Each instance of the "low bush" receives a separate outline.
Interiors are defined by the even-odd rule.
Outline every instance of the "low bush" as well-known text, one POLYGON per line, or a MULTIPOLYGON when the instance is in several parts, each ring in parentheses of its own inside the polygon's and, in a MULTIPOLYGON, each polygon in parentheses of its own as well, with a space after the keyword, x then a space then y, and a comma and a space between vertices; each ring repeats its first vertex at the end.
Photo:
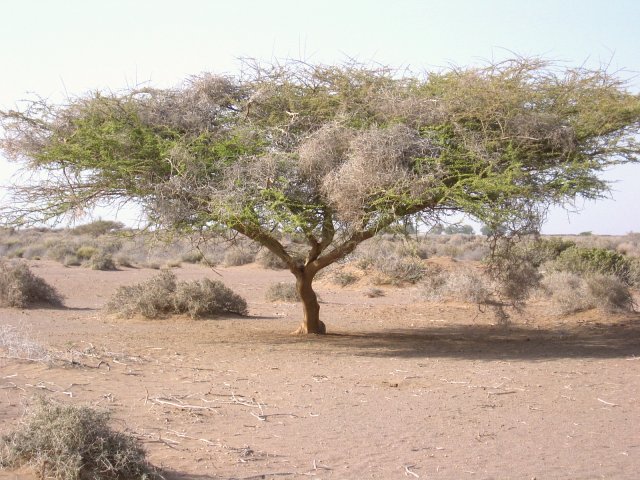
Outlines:
POLYGON ((471 269, 465 269, 452 272, 435 268, 425 277, 424 283, 425 287, 424 293, 426 298, 433 301, 451 300, 468 303, 474 303, 479 304, 486 303, 490 300, 492 293, 492 289, 489 282, 481 273, 471 269))
POLYGON ((194 264, 199 263, 204 259, 204 255, 199 251, 190 251, 190 252, 183 253, 181 257, 181 261, 185 263, 190 263, 194 264))
POLYGON ((380 284, 389 283, 395 285, 399 285, 405 283, 415 283, 421 280, 424 276, 426 271, 423 263, 418 257, 400 257, 389 256, 379 258, 374 264, 375 268, 384 276, 379 278, 380 284))
POLYGON ((256 259, 258 264, 264 268, 276 270, 288 268, 283 260, 278 257, 273 253, 268 250, 265 249, 261 250, 256 259))
POLYGON ((332 280, 337 284, 343 287, 350 285, 354 283, 358 280, 358 276, 350 272, 342 270, 334 272, 332 276, 332 280))
POLYGON ((160 274, 142 283, 119 287, 105 307, 108 312, 113 313, 126 319, 138 314, 148 318, 157 318, 165 315, 187 313, 193 318, 197 318, 205 316, 213 316, 226 312, 244 315, 247 311, 246 301, 227 287, 222 282, 206 279, 177 282, 175 274, 168 270, 163 270, 160 274))
POLYGON ((251 263, 255 261, 255 256, 250 252, 237 248, 231 248, 226 251, 224 256, 223 263, 226 266, 239 266, 251 263))
POLYGON ((173 298, 174 311, 177 313, 187 313, 193 318, 197 318, 205 316, 213 316, 225 312, 234 313, 242 315, 247 315, 247 302, 240 296, 227 287, 221 281, 215 281, 205 278, 203 279, 189 282, 183 281, 177 283, 173 298))
POLYGON ((632 274, 633 268, 632 262, 629 258, 618 252, 602 248, 585 248, 576 246, 563 251, 549 266, 550 270, 561 271, 565 271, 578 274, 593 274, 614 275, 627 285, 631 285, 633 282, 632 274))
POLYGON ((14 432, 2 437, 0 448, 0 466, 7 468, 29 467, 41 478, 52 478, 60 480, 147 479, 152 477, 151 468, 145 458, 145 452, 136 439, 130 435, 115 431, 109 427, 110 413, 81 406, 65 406, 40 398, 30 409, 20 428, 14 432))
POLYGON ((96 248, 92 246, 83 245, 76 250, 75 255, 80 259, 84 260, 88 260, 100 251, 96 248))
POLYGON ((78 226, 72 229, 71 233, 75 235, 89 235, 97 237, 105 234, 120 231, 126 226, 122 222, 103 220, 96 220, 96 221, 78 226))
POLYGON ((63 306, 63 297, 51 286, 41 278, 32 273, 28 266, 24 263, 12 263, 0 260, 0 306, 20 308, 25 308, 33 304, 40 303, 44 303, 54 306, 63 306))
POLYGON ((378 288, 373 287, 366 290, 365 289, 364 295, 370 298, 374 298, 384 296, 384 292, 383 290, 378 288))
POLYGON ((113 259, 112 255, 102 251, 99 251, 90 258, 89 262, 90 268, 94 270, 107 271, 116 270, 116 265, 113 259))
POLYGON ((295 283, 283 282, 280 282, 269 285, 265 294, 265 300, 272 302, 282 302, 293 303, 301 301, 297 291, 295 283))
POLYGON ((108 312, 113 313, 124 318, 129 318, 139 314, 147 318, 155 318, 173 312, 173 302, 172 297, 176 287, 176 276, 171 272, 166 270, 144 282, 132 285, 119 287, 114 294, 105 307, 108 312))
POLYGON ((634 310, 634 301, 627 285, 614 275, 592 274, 583 278, 575 273, 565 272, 553 272, 545 276, 542 283, 543 290, 551 300, 553 309, 557 314, 564 315, 595 308, 607 313, 630 311, 634 310))

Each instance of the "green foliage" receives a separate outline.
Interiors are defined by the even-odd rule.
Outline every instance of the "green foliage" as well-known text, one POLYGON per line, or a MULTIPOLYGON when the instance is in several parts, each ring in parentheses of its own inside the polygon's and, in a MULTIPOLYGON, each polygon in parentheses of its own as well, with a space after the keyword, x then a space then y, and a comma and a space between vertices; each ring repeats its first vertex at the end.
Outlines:
POLYGON ((617 252, 601 248, 586 248, 575 246, 563 251, 551 266, 553 270, 562 271, 566 271, 578 274, 593 274, 614 275, 628 285, 633 283, 632 273, 633 269, 632 261, 627 257, 617 252))
POLYGON ((59 480, 142 480, 152 478, 150 466, 145 459, 145 452, 133 436, 112 430, 109 426, 110 413, 106 411, 98 411, 88 407, 57 404, 40 397, 36 404, 31 407, 20 428, 14 432, 4 436, 0 444, 0 467, 17 468, 27 466, 43 478, 53 478, 59 480))
POLYGON ((448 235, 457 234, 473 235, 474 231, 473 227, 469 225, 449 225, 444 228, 444 233, 448 235))
POLYGON ((98 220, 93 222, 77 226, 70 231, 75 235, 89 235, 97 237, 105 234, 119 231, 124 228, 124 224, 120 222, 104 220, 98 220))
MULTIPOLYGON (((449 214, 465 214, 484 224, 505 229, 506 234, 535 232, 547 205, 571 202, 577 197, 598 198, 607 191, 607 184, 598 174, 611 165, 639 161, 640 96, 627 92, 625 84, 607 71, 564 68, 537 58, 518 58, 481 67, 455 68, 425 75, 400 74, 393 69, 352 64, 334 66, 289 62, 269 66, 248 64, 237 78, 204 74, 172 90, 147 88, 115 93, 90 93, 58 106, 37 100, 20 112, 0 112, 4 136, 0 145, 11 158, 26 159, 30 169, 48 172, 40 183, 20 187, 18 197, 4 213, 14 224, 42 221, 85 209, 102 200, 136 201, 144 207, 150 221, 179 232, 215 234, 234 231, 266 247, 299 278, 312 278, 318 271, 350 254, 360 243, 407 219, 437 224, 449 214), (300 255, 299 245, 282 243, 282 233, 306 239, 307 251, 300 255)), ((407 278, 419 278, 418 265, 398 265, 407 278)))

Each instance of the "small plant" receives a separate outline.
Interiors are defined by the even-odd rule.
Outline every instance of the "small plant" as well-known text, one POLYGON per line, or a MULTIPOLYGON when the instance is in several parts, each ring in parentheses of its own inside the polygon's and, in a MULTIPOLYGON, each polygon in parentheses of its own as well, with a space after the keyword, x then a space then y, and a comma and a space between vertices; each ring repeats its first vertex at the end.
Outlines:
POLYGON ((276 270, 283 269, 287 268, 286 264, 278 257, 269 250, 263 249, 257 257, 257 263, 264 268, 276 270))
POLYGON ((291 303, 300 302, 300 298, 297 291, 295 283, 279 282, 269 286, 265 294, 265 299, 270 302, 284 302, 291 303))
POLYGON ((415 257, 393 257, 389 256, 380 259, 374 264, 387 279, 389 284, 398 285, 404 283, 415 283, 421 280, 425 274, 425 269, 424 265, 420 259, 415 257))
POLYGON ((81 406, 63 406, 41 398, 29 410, 19 430, 2 437, 0 444, 0 467, 16 468, 29 467, 41 478, 52 478, 60 480, 147 479, 152 477, 151 469, 145 458, 145 452, 134 437, 111 429, 108 424, 110 417, 109 413, 81 406))
POLYGON ((91 258, 89 262, 90 267, 94 270, 107 271, 116 270, 116 265, 113 259, 112 255, 102 251, 97 251, 91 258))
POLYGON ((578 274, 595 274, 614 275, 628 285, 633 283, 632 273, 633 269, 632 261, 621 253, 603 248, 585 248, 576 246, 563 251, 558 257, 550 266, 552 270, 561 271, 566 271, 578 274))
POLYGON ((204 254, 199 251, 191 251, 183 254, 181 257, 182 262, 186 263, 190 263, 194 264, 202 262, 204 258, 204 254))
POLYGON ((163 270, 160 274, 142 283, 120 287, 105 307, 108 312, 114 313, 126 319, 138 314, 148 318, 157 318, 164 315, 187 313, 193 318, 216 315, 224 312, 235 313, 243 315, 247 313, 247 305, 245 300, 227 287, 222 282, 203 279, 189 282, 185 281, 177 282, 175 274, 168 270, 163 270))
POLYGON ((75 255, 80 259, 84 260, 88 260, 90 259, 100 251, 94 247, 85 245, 80 247, 76 250, 75 255))
POLYGON ((115 261, 116 265, 122 267, 132 268, 135 266, 134 265, 131 259, 126 255, 122 254, 115 256, 115 261))
POLYGON ((255 261, 255 256, 249 252, 242 250, 238 248, 231 248, 225 252, 223 263, 226 266, 239 266, 251 263, 255 261))
POLYGON ((342 270, 334 273, 332 278, 334 282, 343 287, 350 285, 354 283, 358 280, 358 276, 352 273, 347 271, 342 270))
POLYGON ((0 306, 5 306, 19 308, 25 308, 36 303, 44 303, 58 307, 63 305, 62 296, 51 286, 41 278, 33 274, 29 268, 25 263, 17 263, 13 264, 5 261, 0 260, 0 306))
POLYGON ((364 295, 370 298, 374 298, 384 296, 384 292, 383 290, 378 288, 373 287, 366 290, 365 289, 364 295))
POLYGON ((595 308, 607 313, 633 311, 635 305, 631 294, 627 285, 614 275, 592 274, 583 278, 574 273, 568 272, 552 272, 543 279, 543 289, 550 298, 555 312, 561 315, 565 315, 595 308))
POLYGON ((128 286, 122 286, 117 289, 115 293, 105 307, 108 312, 115 313, 124 318, 130 318, 137 314, 139 314, 147 318, 155 318, 173 311, 173 301, 172 297, 176 287, 176 278, 174 274, 168 270, 164 270, 159 274, 144 282, 128 286))
POLYGON ((187 313, 193 318, 216 315, 224 312, 228 312, 243 315, 247 315, 247 302, 240 296, 227 287, 221 281, 215 281, 205 278, 203 279, 189 282, 183 281, 177 283, 173 298, 174 311, 177 313, 187 313))

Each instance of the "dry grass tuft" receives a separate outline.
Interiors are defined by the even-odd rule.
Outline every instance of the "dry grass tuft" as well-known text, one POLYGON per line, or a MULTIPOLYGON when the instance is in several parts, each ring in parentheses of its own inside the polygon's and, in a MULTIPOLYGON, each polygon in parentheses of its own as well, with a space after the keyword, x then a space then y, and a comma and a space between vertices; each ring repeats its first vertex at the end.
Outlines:
POLYGON ((33 274, 29 268, 25 263, 12 263, 0 260, 0 306, 20 308, 25 308, 33 304, 40 303, 44 303, 58 307, 63 305, 63 298, 53 287, 48 284, 41 278, 33 274))
POLYGON ((65 406, 40 398, 28 412, 19 430, 3 437, 0 446, 0 466, 11 468, 30 467, 42 478, 52 478, 60 480, 147 479, 153 477, 150 466, 145 459, 145 452, 134 437, 111 429, 108 424, 110 415, 105 411, 97 411, 87 407, 77 406, 65 406))

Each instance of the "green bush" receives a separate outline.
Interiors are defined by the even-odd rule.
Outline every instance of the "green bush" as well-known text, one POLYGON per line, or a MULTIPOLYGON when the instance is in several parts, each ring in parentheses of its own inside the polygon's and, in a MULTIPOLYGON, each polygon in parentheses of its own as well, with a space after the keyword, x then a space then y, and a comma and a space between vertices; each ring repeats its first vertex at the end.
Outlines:
POLYGON ((618 252, 601 248, 586 248, 574 246, 563 251, 551 265, 551 269, 557 271, 566 271, 578 274, 594 274, 613 275, 628 285, 633 283, 632 273, 634 269, 631 260, 618 252))
POLYGON ((109 413, 81 406, 63 406, 41 398, 30 410, 20 428, 14 432, 2 437, 0 448, 0 466, 4 468, 14 468, 29 467, 41 478, 52 478, 60 480, 82 480, 147 479, 152 477, 151 469, 145 458, 145 452, 134 437, 111 429, 108 424, 110 417, 109 413))
POLYGON ((91 235, 96 237, 105 234, 119 231, 124 228, 124 224, 116 221, 99 220, 86 224, 80 225, 72 229, 71 232, 76 235, 91 235))
POLYGON ((33 274, 29 268, 25 263, 17 263, 13 264, 5 261, 0 260, 0 305, 9 307, 24 308, 36 303, 45 303, 54 306, 63 306, 62 297, 53 287, 48 284, 41 278, 33 274))
POLYGON ((100 251, 96 248, 91 246, 83 245, 76 250, 75 255, 80 259, 84 260, 88 260, 100 251))
POLYGON ((247 303, 243 298, 235 293, 221 282, 204 279, 193 281, 183 281, 177 282, 175 274, 168 270, 163 270, 160 274, 142 283, 120 287, 105 307, 108 312, 114 313, 126 319, 138 314, 148 318, 155 318, 165 315, 187 313, 193 318, 218 315, 225 312, 234 313, 243 315, 247 313, 247 303))

